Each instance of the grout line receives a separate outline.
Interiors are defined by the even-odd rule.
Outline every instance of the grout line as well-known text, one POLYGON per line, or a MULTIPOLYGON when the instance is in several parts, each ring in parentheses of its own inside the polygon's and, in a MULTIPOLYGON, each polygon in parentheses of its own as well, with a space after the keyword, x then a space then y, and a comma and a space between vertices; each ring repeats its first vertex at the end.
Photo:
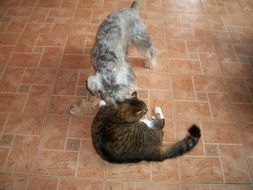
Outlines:
MULTIPOLYGON (((27 70, 27 68, 24 68, 24 70, 20 81, 17 87, 15 94, 19 92, 18 91, 22 83, 22 82, 24 79, 25 74, 27 70)), ((24 93, 23 93, 21 94, 26 94, 24 93)))
POLYGON ((247 155, 245 148, 244 142, 243 141, 242 137, 241 133, 242 134, 241 130, 239 126, 239 122, 236 122, 236 126, 238 134, 241 144, 243 154, 246 164, 246 166, 248 170, 248 175, 250 178, 251 182, 253 182, 253 173, 252 176, 250 171, 251 171, 249 164, 249 161, 247 155))
POLYGON ((0 130, 0 134, 3 134, 6 126, 9 119, 10 115, 11 114, 7 113, 6 119, 3 125, 2 130, 1 132, 0 130))
POLYGON ((14 136, 13 141, 9 149, 9 151, 6 158, 5 163, 2 168, 2 171, 6 173, 6 169, 10 155, 12 151, 14 143, 16 139, 16 136, 14 136))
POLYGON ((29 175, 25 189, 28 190, 29 184, 31 179, 31 175, 29 175))
POLYGON ((71 118, 69 114, 68 119, 68 125, 66 133, 66 136, 64 142, 64 146, 63 150, 66 151, 67 151, 67 145, 68 135, 70 131, 70 120, 71 118))
POLYGON ((83 142, 84 141, 80 139, 80 145, 77 155, 77 160, 75 170, 75 177, 78 177, 78 168, 80 161, 81 149, 83 142))
POLYGON ((212 110, 209 96, 210 93, 207 93, 207 101, 208 105, 211 118, 212 121, 214 121, 213 110, 212 110))
POLYGON ((220 152, 220 148, 218 144, 217 149, 218 147, 219 158, 221 169, 223 179, 223 183, 227 183, 226 182, 224 171, 222 159, 221 157, 222 157, 220 152))
POLYGON ((77 73, 77 80, 75 85, 75 89, 74 96, 79 97, 79 96, 84 97, 80 95, 77 95, 77 91, 79 86, 78 84, 80 79, 80 76, 81 74, 79 70, 77 73))
MULTIPOLYGON (((27 93, 25 98, 24 105, 23 105, 21 113, 25 113, 25 109, 29 98, 31 93, 32 89, 33 86, 31 84, 31 87, 29 89, 28 93, 27 93)), ((16 92, 16 94, 17 94, 17 93, 16 92)), ((22 92, 22 94, 23 94, 23 93, 22 92)))
MULTIPOLYGON (((57 183, 56 190, 59 190, 61 179, 59 178, 57 178, 57 183)), ((57 175, 57 177, 58 177, 58 176, 57 175)))
POLYGON ((195 76, 191 75, 191 79, 193 87, 195 99, 197 101, 199 101, 197 97, 197 93, 195 87, 194 77, 195 76))
POLYGON ((33 163, 32 161, 31 173, 33 173, 35 168, 36 163, 39 150, 39 148, 42 136, 43 133, 47 122, 48 117, 46 115, 43 119, 42 127, 40 131, 40 134, 39 135, 37 144, 36 149, 34 156, 33 163))

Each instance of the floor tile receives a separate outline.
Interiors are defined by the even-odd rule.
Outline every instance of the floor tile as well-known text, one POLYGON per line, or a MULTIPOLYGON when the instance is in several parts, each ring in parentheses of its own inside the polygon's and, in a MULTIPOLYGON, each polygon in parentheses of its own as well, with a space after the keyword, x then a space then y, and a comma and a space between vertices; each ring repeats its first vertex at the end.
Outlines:
POLYGON ((40 63, 40 67, 46 67, 55 68, 59 65, 61 57, 62 57, 62 48, 56 47, 46 47, 45 51, 43 55, 40 63))
POLYGON ((187 158, 182 158, 182 180, 185 182, 193 182, 212 183, 219 183, 223 182, 222 172, 220 162, 218 158, 198 158, 191 157, 187 158))
POLYGON ((50 23, 28 23, 26 26, 25 31, 24 29, 24 33, 38 33, 36 34, 41 33, 50 33, 52 26, 52 24, 50 23))
POLYGON ((228 91, 226 89, 225 83, 223 78, 219 77, 215 77, 199 76, 194 76, 194 82, 195 90, 198 91, 215 92, 224 92, 228 91))
POLYGON ((245 157, 244 156, 242 149, 242 146, 238 145, 220 145, 219 147, 220 149, 221 159, 223 167, 224 172, 225 180, 228 184, 230 182, 237 183, 245 183, 250 182, 250 178, 248 169, 245 157), (237 166, 240 165, 240 167, 237 166))
POLYGON ((211 186, 212 190, 224 190, 228 189, 233 190, 251 190, 253 186, 249 184, 212 184, 211 186))
POLYGON ((130 182, 118 182, 110 181, 106 183, 106 185, 105 189, 108 190, 134 190, 135 188, 135 184, 130 182))
POLYGON ((226 121, 233 120, 233 109, 232 104, 229 98, 229 96, 228 94, 216 93, 210 93, 209 95, 208 93, 210 103, 210 107, 211 107, 212 114, 215 120, 221 120, 226 121))
POLYGON ((200 62, 198 61, 186 60, 182 60, 172 59, 170 60, 169 61, 169 72, 173 73, 174 74, 200 74, 201 72, 200 62))
POLYGON ((39 64, 39 60, 41 55, 39 54, 32 54, 28 53, 30 54, 22 53, 14 53, 9 62, 9 65, 12 66, 26 67, 27 65, 27 67, 36 66, 39 64))
POLYGON ((39 69, 35 68, 37 69, 27 69, 26 71, 22 82, 27 84, 43 84, 45 85, 52 84, 54 81, 56 73, 56 70, 46 69, 39 69))
POLYGON ((174 181, 178 181, 179 179, 179 169, 177 159, 173 159, 169 160, 166 160, 162 162, 158 163, 159 162, 153 162, 152 165, 152 180, 159 180, 174 181))
POLYGON ((13 47, 5 46, 0 46, 0 65, 5 65, 9 58, 13 50, 13 47))
POLYGON ((252 116, 253 108, 253 104, 235 104, 233 105, 235 110, 236 110, 235 117, 236 115, 237 120, 242 121, 249 121, 249 122, 253 121, 253 114, 252 116))
POLYGON ((74 71, 59 71, 57 74, 56 83, 54 89, 54 94, 59 95, 73 95, 75 94, 77 79, 78 81, 78 72, 74 71))
POLYGON ((5 171, 12 172, 31 172, 32 168, 32 166, 36 151, 38 141, 38 137, 24 136, 16 136, 14 140, 14 143, 9 155, 7 163, 5 169, 5 171))
POLYGON ((192 77, 188 75, 173 75, 172 80, 173 95, 174 99, 179 100, 194 100, 195 98, 194 92, 193 85, 192 77))
POLYGON ((16 46, 15 51, 18 52, 32 52, 33 48, 35 45, 38 35, 37 33, 31 34, 32 33, 27 34, 29 33, 23 33, 16 46))
POLYGON ((252 138, 250 138, 253 133, 253 129, 252 124, 248 123, 250 124, 244 123, 240 123, 239 126, 241 139, 244 146, 244 149, 247 156, 253 156, 253 142, 252 138))
POLYGON ((18 39, 19 35, 17 34, 0 34, 0 45, 15 45, 18 39))
POLYGON ((137 73, 137 85, 142 88, 159 89, 164 89, 169 90, 170 88, 170 80, 171 80, 167 73, 159 73, 143 72, 139 72, 141 73, 137 73))
POLYGON ((9 148, 5 147, 0 147, 0 171, 2 172, 4 168, 4 166, 6 162, 8 155, 9 152, 9 148))
POLYGON ((21 112, 23 108, 26 97, 26 95, 18 94, 0 94, 0 102, 1 112, 7 112, 5 113, 14 112, 21 112))
POLYGON ((107 170, 107 178, 110 179, 119 179, 128 180, 132 179, 137 180, 150 180, 151 174, 150 166, 149 163, 145 162, 142 162, 137 165, 135 164, 123 164, 119 165, 113 164, 109 164, 107 170))
POLYGON ((63 46, 65 44, 66 36, 65 34, 40 34, 38 38, 37 45, 40 46, 63 46))
POLYGON ((64 52, 64 53, 68 54, 66 53, 73 54, 82 54, 84 49, 84 46, 86 38, 85 36, 80 36, 77 35, 73 36, 69 36, 68 38, 64 52))
POLYGON ((227 84, 230 94, 232 101, 232 102, 239 103, 251 103, 252 101, 251 95, 248 89, 246 81, 242 79, 234 78, 230 78, 232 79, 227 79, 227 84))
POLYGON ((221 63, 221 67, 223 72, 225 76, 236 77, 252 77, 252 70, 251 72, 250 66, 249 64, 245 64, 229 63, 221 63))
POLYGON ((89 56, 77 55, 64 55, 61 63, 61 68, 68 69, 87 69, 91 68, 91 61, 89 56))
POLYGON ((203 120, 207 120, 211 119, 211 117, 208 103, 204 102, 186 102, 180 101, 176 102, 175 103, 175 108, 176 118, 179 119, 190 119, 203 120))
POLYGON ((28 175, 20 175, 10 174, 6 174, 2 173, 1 175, 0 173, 0 187, 1 189, 14 190, 26 190, 26 188, 29 177, 28 175))
POLYGON ((55 190, 57 189, 57 185, 58 179, 56 178, 46 177, 42 177, 32 176, 29 182, 28 189, 29 190, 35 190, 33 189, 40 190, 46 189, 49 190, 55 190))
POLYGON ((179 190, 179 186, 178 184, 174 184, 158 183, 136 183, 136 190, 149 190, 156 189, 171 190, 179 190))
POLYGON ((12 146, 13 138, 14 140, 14 135, 6 134, 1 134, 0 139, 0 146, 4 146, 5 147, 10 146, 8 147, 12 146))
POLYGON ((79 151, 81 142, 80 139, 72 139, 68 138, 66 144, 66 150, 69 151, 79 151))
POLYGON ((77 161, 77 153, 75 152, 54 151, 52 151, 40 150, 38 153, 36 160, 34 171, 34 173, 39 174, 46 175, 65 176, 75 176, 75 173, 77 161))
POLYGON ((44 120, 44 118, 42 115, 26 114, 13 114, 9 116, 9 117, 5 127, 4 130, 5 133, 23 135, 40 135, 40 131, 41 132, 44 120))
POLYGON ((219 153, 218 146, 214 144, 205 144, 205 150, 206 156, 219 156, 219 153))
POLYGON ((70 127, 68 133, 68 137, 75 138, 91 138, 91 129, 93 117, 90 117, 86 116, 84 117, 71 117, 70 123, 70 127))
POLYGON ((205 142, 210 143, 240 143, 240 139, 239 137, 238 130, 235 123, 233 122, 215 122, 212 121, 208 122, 202 122, 203 136, 205 142))
POLYGON ((3 92, 16 92, 17 89, 22 79, 24 73, 24 69, 22 68, 14 68, 8 67, 5 71, 5 72, 2 78, 1 77, 0 86, 0 91, 3 92))
POLYGON ((61 181, 60 179, 60 184, 58 189, 60 190, 64 190, 73 189, 73 190, 86 189, 98 190, 103 189, 103 181, 98 181, 96 180, 92 181, 86 180, 70 179, 62 179, 61 181))
POLYGON ((105 172, 105 163, 102 159, 96 152, 94 149, 90 140, 83 140, 81 143, 80 154, 78 166, 77 176, 88 177, 100 178, 104 178, 105 172))
POLYGON ((187 54, 186 45, 184 40, 168 40, 167 44, 169 56, 171 58, 187 58, 187 54))
POLYGON ((40 148, 51 149, 58 149, 63 150, 65 147, 66 140, 69 123, 69 117, 67 116, 61 116, 49 115, 46 122, 43 132, 41 136, 40 143, 40 148))
POLYGON ((25 110, 24 111, 28 113, 45 113, 47 110, 47 108, 50 96, 51 88, 51 86, 33 85, 26 104, 25 106, 25 110))

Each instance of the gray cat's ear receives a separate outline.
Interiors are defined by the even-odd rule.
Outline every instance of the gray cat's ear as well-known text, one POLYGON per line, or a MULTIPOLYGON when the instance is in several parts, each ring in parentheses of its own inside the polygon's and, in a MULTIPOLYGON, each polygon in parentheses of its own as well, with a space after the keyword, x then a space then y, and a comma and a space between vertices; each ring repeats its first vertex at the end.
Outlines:
POLYGON ((94 95, 96 95, 100 93, 98 92, 102 89, 102 85, 101 76, 97 73, 96 75, 88 77, 87 82, 87 87, 90 92, 94 95))
POLYGON ((133 97, 137 98, 137 91, 134 91, 132 94, 133 97))

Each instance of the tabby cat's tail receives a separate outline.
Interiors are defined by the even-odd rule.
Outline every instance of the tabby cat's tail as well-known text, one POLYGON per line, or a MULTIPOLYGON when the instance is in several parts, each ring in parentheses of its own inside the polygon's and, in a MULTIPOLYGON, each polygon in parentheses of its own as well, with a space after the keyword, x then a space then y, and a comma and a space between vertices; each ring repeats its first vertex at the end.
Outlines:
POLYGON ((153 154, 154 158, 153 156, 152 161, 162 161, 166 159, 173 158, 180 156, 188 152, 194 148, 194 147, 198 142, 201 136, 201 132, 199 128, 195 125, 192 125, 188 130, 189 134, 182 140, 172 145, 168 145, 168 146, 165 145, 161 146, 159 151, 153 154))

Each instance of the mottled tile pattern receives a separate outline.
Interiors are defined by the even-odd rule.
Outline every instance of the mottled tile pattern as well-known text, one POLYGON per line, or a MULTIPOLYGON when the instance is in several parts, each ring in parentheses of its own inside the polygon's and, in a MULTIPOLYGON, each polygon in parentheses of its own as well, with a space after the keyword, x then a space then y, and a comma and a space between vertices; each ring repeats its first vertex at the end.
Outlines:
POLYGON ((83 117, 71 117, 68 112, 71 104, 80 103, 81 99, 90 97, 85 85, 88 76, 93 73, 90 54, 99 24, 109 12, 120 7, 128 7, 133 0, 0 0, 0 148, 0 190, 70 190, 90 189, 99 190, 234 190, 253 190, 253 37, 253 5, 251 0, 140 0, 140 16, 144 18, 156 49, 157 65, 153 70, 144 68, 144 60, 132 45, 129 50, 129 61, 136 73, 139 97, 145 101, 149 108, 148 115, 152 115, 154 106, 161 106, 166 117, 166 123, 164 131, 164 139, 166 143, 173 143, 186 135, 188 127, 194 123, 202 128, 202 137, 194 150, 185 156, 176 159, 160 162, 115 165, 104 162, 93 149, 91 139, 91 124, 96 112, 96 108, 83 117))

